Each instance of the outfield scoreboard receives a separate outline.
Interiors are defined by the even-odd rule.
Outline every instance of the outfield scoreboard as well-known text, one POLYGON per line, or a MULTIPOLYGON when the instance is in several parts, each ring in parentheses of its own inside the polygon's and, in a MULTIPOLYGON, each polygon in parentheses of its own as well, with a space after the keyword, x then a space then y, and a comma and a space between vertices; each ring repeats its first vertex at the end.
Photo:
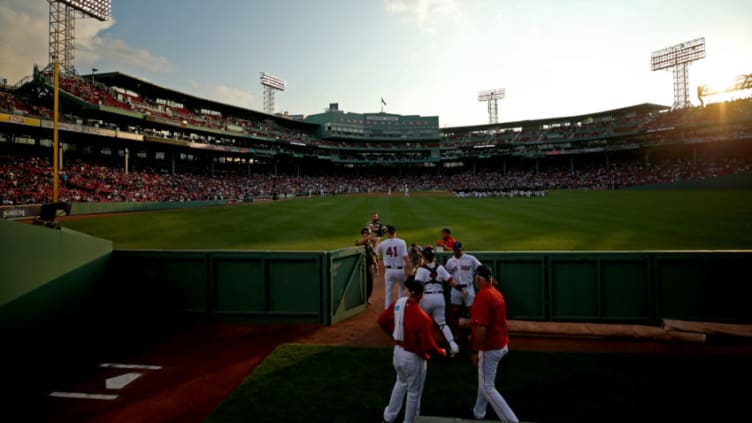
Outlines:
POLYGON ((439 116, 402 115, 385 113, 347 113, 331 108, 326 112, 308 116, 305 121, 319 125, 318 135, 323 139, 332 138, 354 138, 384 140, 430 140, 439 138, 439 116))

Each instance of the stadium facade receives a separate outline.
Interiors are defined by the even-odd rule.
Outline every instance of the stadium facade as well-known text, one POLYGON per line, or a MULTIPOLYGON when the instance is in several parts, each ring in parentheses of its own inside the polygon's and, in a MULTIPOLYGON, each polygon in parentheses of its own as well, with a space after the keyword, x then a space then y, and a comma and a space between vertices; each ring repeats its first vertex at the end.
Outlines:
POLYGON ((316 135, 322 139, 397 141, 430 141, 439 139, 439 116, 425 117, 414 115, 403 115, 383 113, 346 113, 340 110, 337 103, 333 103, 325 113, 310 115, 304 121, 318 125, 316 135))
MULTIPOLYGON (((674 147, 694 155, 698 145, 752 141, 752 103, 748 100, 736 105, 732 114, 722 105, 713 105, 700 109, 672 111, 667 106, 645 104, 582 115, 439 129, 439 117, 380 113, 345 113, 332 105, 323 113, 308 116, 303 121, 225 104, 163 87, 136 77, 114 72, 82 76, 66 74, 61 79, 61 135, 63 155, 72 154, 110 161, 123 166, 145 166, 164 169, 173 173, 185 170, 212 174, 226 172, 303 175, 394 173, 396 168, 400 174, 447 174, 495 169, 503 172, 515 167, 567 166, 573 172, 580 157, 608 163, 622 155, 646 155, 662 147, 674 147)), ((50 72, 35 69, 32 77, 15 87, 6 87, 0 94, 0 154, 38 154, 51 147, 52 85, 50 72)))

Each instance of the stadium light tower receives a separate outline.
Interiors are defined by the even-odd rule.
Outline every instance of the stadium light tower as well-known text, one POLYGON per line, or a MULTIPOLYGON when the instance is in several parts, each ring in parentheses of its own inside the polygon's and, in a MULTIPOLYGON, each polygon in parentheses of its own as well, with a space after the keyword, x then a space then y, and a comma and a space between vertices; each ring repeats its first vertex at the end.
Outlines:
POLYGON ((260 82, 263 88, 263 111, 273 115, 275 107, 275 91, 284 91, 286 87, 286 81, 266 73, 262 72, 260 74, 260 82))
POLYGON ((109 20, 111 15, 111 0, 47 0, 49 4, 49 63, 52 64, 57 61, 61 64, 63 70, 72 74, 75 70, 74 66, 75 52, 75 21, 77 17, 92 17, 101 21, 109 20))
POLYGON ((111 0, 47 0, 50 6, 49 21, 49 63, 53 69, 53 202, 58 202, 59 188, 59 115, 59 71, 61 63, 64 71, 74 73, 74 60, 75 20, 78 16, 85 17, 92 17, 101 21, 107 21, 111 15, 111 0))
POLYGON ((483 91, 479 92, 478 97, 478 102, 487 102, 488 108, 489 119, 489 123, 492 124, 498 123, 499 118, 498 111, 498 101, 505 98, 505 88, 498 88, 500 89, 495 89, 483 91))
POLYGON ((705 58, 705 38, 703 37, 652 52, 651 57, 651 70, 654 71, 666 69, 672 69, 673 73, 674 95, 674 101, 673 108, 678 109, 690 107, 688 66, 692 62, 705 58))

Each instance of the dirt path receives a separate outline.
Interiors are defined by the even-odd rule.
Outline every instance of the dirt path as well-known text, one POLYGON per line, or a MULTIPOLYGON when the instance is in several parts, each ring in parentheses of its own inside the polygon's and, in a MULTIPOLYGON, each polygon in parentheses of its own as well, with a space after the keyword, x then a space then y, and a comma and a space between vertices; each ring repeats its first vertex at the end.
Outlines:
POLYGON ((337 345, 372 347, 387 347, 392 345, 391 341, 376 324, 377 317, 384 310, 384 279, 382 270, 378 276, 374 278, 374 290, 371 300, 371 304, 364 312, 329 327, 321 327, 302 337, 297 341, 306 344, 337 345))

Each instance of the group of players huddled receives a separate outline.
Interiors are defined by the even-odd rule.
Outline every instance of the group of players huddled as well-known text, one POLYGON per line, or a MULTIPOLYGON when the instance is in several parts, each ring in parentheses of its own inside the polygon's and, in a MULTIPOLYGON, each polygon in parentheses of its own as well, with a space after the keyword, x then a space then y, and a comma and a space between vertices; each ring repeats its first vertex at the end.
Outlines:
POLYGON ((420 415, 420 404, 427 371, 426 361, 432 354, 453 358, 460 353, 460 345, 470 349, 471 362, 478 370, 478 391, 475 405, 467 417, 483 420, 489 403, 501 420, 515 422, 519 420, 495 387, 495 377, 499 362, 508 351, 508 336, 506 320, 506 304, 490 268, 471 255, 464 253, 463 242, 455 240, 449 228, 441 229, 441 239, 434 245, 419 246, 413 243, 409 249, 405 241, 397 237, 396 226, 383 224, 375 211, 355 244, 365 247, 367 270, 367 294, 369 301, 373 288, 373 277, 379 273, 379 259, 383 263, 385 287, 385 310, 378 316, 378 324, 394 341, 393 364, 397 375, 388 406, 384 409, 383 420, 394 423, 407 397, 404 422, 412 422, 415 415, 420 415), (439 329, 449 346, 449 352, 437 346, 433 333, 434 325, 439 329), (436 252, 452 251, 454 255, 442 266, 436 259, 436 252), (396 302, 392 300, 394 285, 399 285, 396 302), (446 316, 446 299, 450 301, 448 326, 446 316), (470 332, 461 323, 469 322, 470 332), (470 319, 460 319, 468 314, 470 319))

